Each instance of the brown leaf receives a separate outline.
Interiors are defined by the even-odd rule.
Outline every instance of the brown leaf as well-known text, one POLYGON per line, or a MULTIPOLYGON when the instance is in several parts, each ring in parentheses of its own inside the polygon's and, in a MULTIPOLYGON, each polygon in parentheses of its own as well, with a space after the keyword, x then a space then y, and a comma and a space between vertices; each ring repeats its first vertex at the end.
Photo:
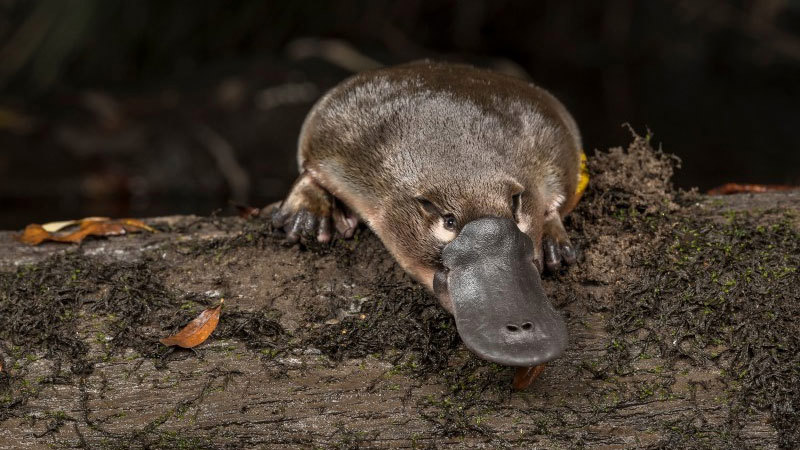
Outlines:
POLYGON ((239 217, 245 219, 249 219, 260 216, 261 209, 251 206, 236 204, 232 205, 237 209, 239 217))
POLYGON ((51 235, 50 240, 61 242, 81 243, 88 235, 101 236, 108 236, 125 234, 126 230, 123 224, 115 222, 95 222, 93 221, 81 223, 80 229, 65 235, 51 235))
POLYGON ((188 324, 176 334, 159 340, 163 345, 170 346, 177 345, 184 348, 192 348, 204 342, 216 328, 219 320, 221 309, 225 300, 221 300, 219 304, 215 307, 206 309, 196 318, 188 324))
POLYGON ((37 245, 45 241, 49 241, 73 243, 80 243, 88 236, 109 236, 125 234, 127 232, 137 232, 143 230, 153 232, 157 231, 137 219, 122 219, 114 220, 96 217, 91 217, 75 221, 52 222, 44 225, 32 224, 28 226, 18 238, 21 242, 32 245, 37 245), (59 230, 73 227, 78 224, 77 230, 55 233, 47 230, 59 230))
POLYGON ((800 186, 782 185, 745 184, 733 183, 728 183, 721 186, 716 187, 707 191, 707 195, 727 195, 741 193, 757 193, 783 191, 788 191, 798 189, 800 189, 800 186))
POLYGON ((513 382, 513 388, 516 390, 521 390, 526 388, 541 374, 545 366, 546 365, 542 364, 534 367, 518 367, 516 370, 513 382))
POLYGON ((25 229, 22 234, 17 237, 18 240, 24 243, 31 245, 37 245, 51 237, 51 234, 44 229, 41 225, 35 224, 29 224, 25 229))
POLYGON ((142 229, 154 233, 158 231, 142 222, 141 220, 135 219, 125 218, 127 219, 119 219, 118 222, 122 223, 127 231, 136 231, 142 229))
POLYGON ((76 220, 72 220, 51 222, 43 224, 42 228, 51 233, 57 232, 62 230, 68 227, 81 224, 85 222, 94 221, 108 221, 112 219, 105 217, 89 217, 84 219, 76 220))

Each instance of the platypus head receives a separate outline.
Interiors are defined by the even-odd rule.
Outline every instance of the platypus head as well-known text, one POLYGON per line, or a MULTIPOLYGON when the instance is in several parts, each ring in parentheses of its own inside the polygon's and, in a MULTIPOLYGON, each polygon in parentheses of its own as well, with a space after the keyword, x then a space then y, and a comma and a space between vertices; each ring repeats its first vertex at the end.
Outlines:
POLYGON ((448 243, 442 250, 442 266, 434 275, 433 289, 443 306, 454 315, 458 331, 466 346, 483 359, 510 366, 535 366, 559 357, 567 345, 567 334, 565 324, 543 292, 538 271, 534 263, 533 241, 518 228, 515 222, 507 218, 485 217, 467 223, 452 242, 448 243))
POLYGON ((403 221, 402 225, 383 227, 389 234, 398 233, 385 241, 403 267, 433 291, 444 308, 454 315, 458 332, 466 346, 481 358, 504 365, 526 367, 540 365, 561 355, 567 344, 567 331, 564 321, 546 297, 541 284, 541 241, 544 218, 551 212, 553 201, 540 189, 526 190, 522 184, 512 180, 498 181, 497 177, 486 177, 466 184, 453 183, 415 194, 412 200, 388 208, 392 213, 386 220, 403 221))

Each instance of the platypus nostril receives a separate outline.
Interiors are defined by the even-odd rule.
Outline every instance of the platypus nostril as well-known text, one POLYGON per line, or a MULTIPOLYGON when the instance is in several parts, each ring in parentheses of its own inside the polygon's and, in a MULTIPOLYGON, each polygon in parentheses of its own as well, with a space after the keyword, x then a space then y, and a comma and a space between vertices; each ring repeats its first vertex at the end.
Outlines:
POLYGON ((510 324, 506 326, 506 329, 511 332, 515 332, 519 330, 519 329, 520 328, 515 325, 510 324))
POLYGON ((522 329, 528 331, 526 330, 531 330, 533 326, 532 323, 528 322, 527 322, 522 325, 522 329))

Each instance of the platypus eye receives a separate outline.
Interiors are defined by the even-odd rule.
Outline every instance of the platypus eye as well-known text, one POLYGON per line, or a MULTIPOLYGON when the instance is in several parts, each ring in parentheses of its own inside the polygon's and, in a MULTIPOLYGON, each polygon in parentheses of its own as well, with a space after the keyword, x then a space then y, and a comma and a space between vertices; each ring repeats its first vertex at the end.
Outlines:
POLYGON ((443 216, 443 224, 446 229, 452 231, 454 231, 456 227, 457 223, 455 216, 451 214, 447 214, 443 216))

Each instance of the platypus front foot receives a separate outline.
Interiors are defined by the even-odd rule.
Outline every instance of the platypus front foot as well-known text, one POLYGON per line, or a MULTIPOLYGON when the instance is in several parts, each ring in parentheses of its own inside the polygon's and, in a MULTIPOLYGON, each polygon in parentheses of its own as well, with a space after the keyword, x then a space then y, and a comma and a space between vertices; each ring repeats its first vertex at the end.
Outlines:
POLYGON ((545 267, 551 272, 556 272, 561 268, 562 262, 567 265, 575 264, 577 257, 577 251, 570 241, 561 219, 557 214, 556 216, 545 221, 542 240, 544 263, 545 267))
POLYGON ((303 173, 296 181, 286 199, 270 208, 269 215, 273 228, 282 229, 286 234, 287 241, 294 243, 302 239, 306 240, 313 239, 323 243, 330 242, 335 231, 346 238, 352 237, 359 220, 344 205, 339 203, 330 193, 314 181, 308 173, 303 173))

